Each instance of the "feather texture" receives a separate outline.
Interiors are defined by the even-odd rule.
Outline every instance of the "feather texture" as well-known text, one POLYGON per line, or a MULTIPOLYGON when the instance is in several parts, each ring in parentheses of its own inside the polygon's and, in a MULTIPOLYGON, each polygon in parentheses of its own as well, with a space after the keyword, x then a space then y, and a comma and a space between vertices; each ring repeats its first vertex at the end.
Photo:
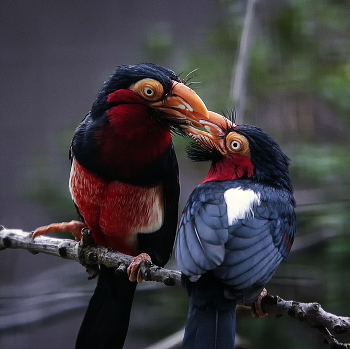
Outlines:
MULTIPOLYGON (((190 293, 190 306, 183 348, 233 348, 232 344, 221 343, 222 329, 228 327, 235 328, 235 305, 238 300, 250 304, 254 302, 281 262, 287 258, 294 238, 295 226, 294 199, 291 193, 284 189, 266 185, 251 179, 240 179, 222 182, 204 182, 195 189, 188 200, 179 225, 175 253, 178 264, 186 280, 185 285, 190 293), (218 309, 225 304, 231 304, 226 313, 218 309), (220 326, 215 330, 218 316, 221 322, 220 326), (207 305, 198 306, 198 298, 207 305), (211 299, 216 299, 218 303, 213 303, 211 299), (206 340, 198 339, 203 335, 206 340)), ((227 330, 229 338, 232 334, 232 330, 227 330)))

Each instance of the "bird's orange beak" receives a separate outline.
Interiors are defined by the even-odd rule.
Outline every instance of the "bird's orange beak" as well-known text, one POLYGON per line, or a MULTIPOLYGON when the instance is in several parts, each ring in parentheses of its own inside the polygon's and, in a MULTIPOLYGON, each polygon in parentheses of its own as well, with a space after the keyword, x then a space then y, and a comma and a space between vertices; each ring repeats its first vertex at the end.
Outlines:
POLYGON ((204 103, 198 95, 190 88, 182 83, 177 82, 173 82, 171 92, 166 99, 151 104, 151 106, 166 112, 167 118, 172 120, 176 123, 185 126, 203 127, 199 121, 208 119, 208 111, 204 103))
POLYGON ((225 136, 225 130, 235 125, 231 121, 220 114, 210 111, 208 111, 207 117, 200 120, 198 120, 199 126, 200 127, 204 128, 207 132, 197 129, 193 127, 189 127, 183 130, 194 139, 197 136, 205 136, 213 140, 225 136))
POLYGON ((182 83, 174 82, 170 93, 165 100, 152 103, 152 107, 165 111, 167 115, 167 119, 171 119, 180 126, 183 131, 196 141, 209 141, 213 143, 224 153, 226 153, 226 148, 224 144, 225 130, 234 125, 231 121, 223 116, 214 112, 208 111, 202 99, 190 88, 182 83))
POLYGON ((210 145, 215 146, 223 155, 227 155, 227 149, 225 143, 225 139, 227 132, 234 124, 230 120, 219 114, 214 112, 208 111, 208 115, 207 119, 203 119, 199 121, 201 125, 206 131, 201 130, 190 126, 184 129, 185 133, 189 135, 193 140, 200 144, 206 143, 210 145))

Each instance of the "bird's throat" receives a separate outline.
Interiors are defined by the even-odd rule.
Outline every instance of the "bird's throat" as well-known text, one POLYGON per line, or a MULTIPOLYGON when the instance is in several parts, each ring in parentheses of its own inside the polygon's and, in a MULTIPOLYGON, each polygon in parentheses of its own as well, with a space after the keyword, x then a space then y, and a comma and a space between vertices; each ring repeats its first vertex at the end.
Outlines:
POLYGON ((107 113, 108 121, 97 133, 97 143, 100 155, 100 160, 102 165, 109 168, 114 169, 124 178, 132 177, 140 173, 150 164, 155 163, 169 148, 171 144, 171 136, 169 127, 161 124, 150 115, 151 111, 149 107, 143 104, 121 104, 110 109, 107 113))
POLYGON ((233 180, 245 177, 249 177, 253 176, 254 172, 254 167, 249 158, 242 156, 234 155, 230 155, 230 156, 218 162, 213 163, 206 177, 203 182, 214 181, 222 181, 233 180))

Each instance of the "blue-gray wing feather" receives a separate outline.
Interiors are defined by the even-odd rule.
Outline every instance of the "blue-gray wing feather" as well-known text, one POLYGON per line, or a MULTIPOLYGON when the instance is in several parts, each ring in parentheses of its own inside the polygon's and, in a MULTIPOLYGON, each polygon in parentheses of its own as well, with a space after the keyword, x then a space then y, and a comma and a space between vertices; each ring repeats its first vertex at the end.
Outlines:
MULTIPOLYGON (((175 252, 179 266, 183 273, 190 277, 203 274, 212 269, 214 274, 232 288, 234 295, 239 296, 250 290, 260 290, 270 279, 280 263, 288 256, 294 238, 295 226, 294 201, 292 196, 276 193, 275 189, 270 191, 263 186, 255 186, 262 200, 252 208, 252 213, 248 218, 238 220, 233 224, 229 226, 227 216, 227 207, 224 196, 226 190, 238 185, 237 181, 219 185, 211 186, 205 183, 198 187, 192 194, 185 208, 179 226, 175 252)), ((254 298, 256 291, 252 291, 254 298)))

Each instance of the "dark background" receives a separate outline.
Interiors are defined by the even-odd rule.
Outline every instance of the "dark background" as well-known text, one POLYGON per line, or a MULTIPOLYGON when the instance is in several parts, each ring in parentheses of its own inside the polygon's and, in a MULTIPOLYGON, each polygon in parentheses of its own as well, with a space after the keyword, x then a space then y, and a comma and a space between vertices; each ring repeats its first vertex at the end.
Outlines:
MULTIPOLYGON (((222 113, 234 108, 230 98, 230 87, 235 69, 247 1, 211 1, 207 0, 177 1, 51 1, 3 0, 0 7, 0 225, 30 231, 41 225, 77 218, 68 193, 69 162, 68 151, 74 129, 89 110, 100 87, 118 65, 149 61, 169 67, 185 78, 186 74, 197 68, 193 81, 203 83, 192 86, 205 101, 209 109, 222 113)), ((321 302, 325 309, 343 315, 350 315, 349 298, 350 285, 349 270, 349 178, 350 46, 349 27, 350 3, 344 0, 296 1, 260 0, 256 5, 246 86, 244 122, 258 125, 273 135, 292 160, 291 169, 298 206, 298 233, 295 248, 288 262, 281 267, 269 286, 270 291, 288 299, 321 302)), ((76 263, 41 254, 34 256, 25 251, 5 250, 0 253, 0 348, 72 348, 87 303, 94 287, 94 281, 87 281, 84 270, 76 263)), ((142 348, 182 328, 186 317, 187 299, 184 291, 147 283, 141 287, 136 299, 126 348, 142 348)), ((239 319, 238 331, 252 348, 319 348, 323 343, 318 332, 290 319, 251 320, 248 312, 242 312, 239 319)), ((179 157, 182 194, 180 204, 181 210, 191 191, 205 176, 209 164, 195 165, 184 157, 185 141, 175 137, 174 141, 179 157)), ((168 268, 177 268, 173 260, 168 268)))

